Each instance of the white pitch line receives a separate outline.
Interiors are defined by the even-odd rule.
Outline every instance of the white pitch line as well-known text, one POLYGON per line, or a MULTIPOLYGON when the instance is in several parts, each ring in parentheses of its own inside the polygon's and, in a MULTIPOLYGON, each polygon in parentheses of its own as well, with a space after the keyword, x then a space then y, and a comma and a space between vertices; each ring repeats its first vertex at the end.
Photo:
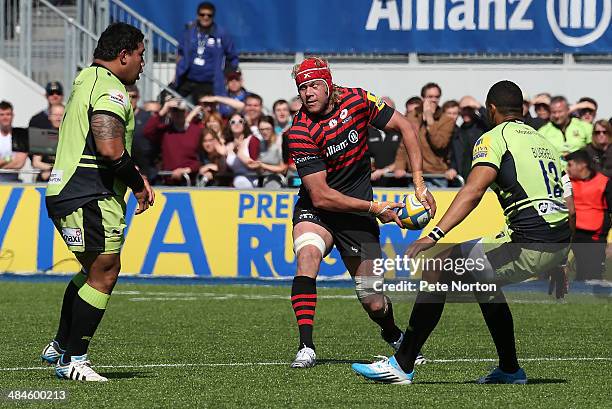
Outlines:
MULTIPOLYGON (((156 368, 171 368, 194 367, 215 367, 234 366, 238 367, 253 366, 280 366, 289 365, 289 362, 236 362, 234 363, 200 363, 152 364, 130 365, 95 365, 96 368, 121 369, 129 368, 133 369, 156 368)), ((519 361, 528 362, 572 361, 607 361, 612 362, 612 357, 563 357, 559 358, 553 357, 542 357, 538 358, 525 358, 519 359, 519 361)), ((467 363, 490 362, 497 362, 499 359, 489 358, 460 358, 456 359, 428 359, 426 363, 467 363)), ((23 371, 46 370, 53 368, 48 366, 42 366, 38 367, 26 367, 0 368, 0 371, 23 371)))

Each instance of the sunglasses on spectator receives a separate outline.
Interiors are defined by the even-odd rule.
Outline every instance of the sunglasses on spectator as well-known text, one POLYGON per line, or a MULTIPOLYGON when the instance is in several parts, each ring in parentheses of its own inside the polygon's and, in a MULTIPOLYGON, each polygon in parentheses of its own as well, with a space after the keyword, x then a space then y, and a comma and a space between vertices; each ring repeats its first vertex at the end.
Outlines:
POLYGON ((259 131, 262 132, 267 131, 271 131, 274 129, 271 127, 259 127, 259 131))
POLYGON ((64 94, 58 91, 52 91, 46 95, 50 96, 57 95, 61 96, 64 94))
POLYGON ((197 14, 201 17, 209 17, 211 18, 215 15, 211 13, 199 13, 197 14))
POLYGON ((229 121, 230 125, 243 124, 244 124, 244 120, 242 119, 233 119, 229 121))
POLYGON ((604 134, 608 134, 608 131, 604 130, 596 130, 593 132, 595 135, 604 134))

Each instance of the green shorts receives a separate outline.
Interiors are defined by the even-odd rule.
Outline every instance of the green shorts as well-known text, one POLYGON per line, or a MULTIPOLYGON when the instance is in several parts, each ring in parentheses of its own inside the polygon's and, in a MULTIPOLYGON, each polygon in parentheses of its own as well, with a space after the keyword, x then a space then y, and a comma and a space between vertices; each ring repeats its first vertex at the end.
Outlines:
POLYGON ((90 201, 67 216, 59 218, 51 218, 54 224, 70 250, 75 253, 91 252, 103 254, 119 253, 124 242, 125 216, 125 203, 122 199, 115 197, 109 197, 90 201))
POLYGON ((480 260, 476 265, 484 267, 471 270, 472 277, 478 281, 494 283, 503 285, 521 282, 538 276, 566 263, 569 250, 569 243, 516 243, 511 240, 511 230, 507 228, 495 235, 487 236, 480 239, 458 245, 459 251, 454 254, 467 259, 480 260))

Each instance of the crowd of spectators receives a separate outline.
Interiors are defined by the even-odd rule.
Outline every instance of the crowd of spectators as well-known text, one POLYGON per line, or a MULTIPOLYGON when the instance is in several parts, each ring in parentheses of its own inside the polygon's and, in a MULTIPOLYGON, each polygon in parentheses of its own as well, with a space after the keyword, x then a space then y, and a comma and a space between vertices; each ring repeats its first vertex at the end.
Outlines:
MULTIPOLYGON (((192 110, 183 98, 164 92, 162 101, 141 101, 137 86, 127 86, 127 92, 134 110, 135 124, 132 148, 132 156, 142 172, 155 184, 178 185, 253 187, 276 188, 299 185, 299 179, 287 150, 286 133, 296 112, 300 109, 300 98, 280 99, 273 102, 268 110, 261 96, 246 89, 240 71, 230 71, 225 74, 225 93, 221 95, 198 95, 197 103, 192 110)), ((405 102, 405 115, 415 128, 423 151, 423 169, 430 187, 459 187, 470 173, 472 150, 478 138, 490 128, 483 104, 467 94, 458 100, 442 100, 442 89, 437 83, 426 83, 418 96, 409 97, 405 102)), ((591 159, 593 170, 612 177, 611 122, 605 119, 597 119, 597 102, 590 98, 582 98, 573 105, 564 97, 541 93, 532 100, 525 98, 524 121, 535 128, 554 145, 562 156, 583 149, 591 159)), ((54 155, 29 150, 27 129, 12 127, 13 109, 11 103, 3 100, 0 104, 0 170, 0 181, 18 181, 17 174, 29 158, 38 182, 48 180, 54 161, 54 155)), ((376 186, 408 186, 410 182, 410 169, 406 151, 399 134, 370 128, 368 138, 368 148, 371 159, 372 183, 376 186)), ((58 131, 64 112, 63 86, 54 80, 46 86, 47 108, 31 117, 29 129, 45 129, 58 131)), ((393 108, 396 104, 387 96, 383 100, 393 108)))

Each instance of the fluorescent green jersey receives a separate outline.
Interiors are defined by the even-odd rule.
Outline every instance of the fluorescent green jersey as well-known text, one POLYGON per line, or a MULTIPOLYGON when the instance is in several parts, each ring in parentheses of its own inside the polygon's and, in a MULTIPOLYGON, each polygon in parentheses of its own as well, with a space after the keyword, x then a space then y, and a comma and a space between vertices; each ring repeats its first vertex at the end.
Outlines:
POLYGON ((479 138, 474 146, 472 166, 490 166, 498 170, 497 178, 491 187, 497 195, 506 219, 506 223, 512 232, 512 240, 516 242, 527 241, 560 242, 569 238, 568 212, 563 197, 563 186, 561 180, 563 169, 558 151, 540 134, 532 128, 519 121, 509 121, 499 125, 479 138))
POLYGON ((549 122, 538 130, 562 155, 581 149, 591 142, 592 138, 592 124, 581 120, 577 118, 572 118, 570 122, 564 131, 559 128, 551 122, 549 122))
POLYGON ((125 86, 112 72, 100 65, 95 64, 81 71, 75 80, 60 129, 55 163, 48 184, 46 195, 47 209, 51 217, 64 217, 92 200, 113 196, 120 197, 122 202, 127 188, 104 164, 102 158, 97 151, 93 135, 90 129, 90 122, 93 114, 102 113, 115 117, 123 123, 126 129, 124 143, 128 153, 131 148, 134 125, 134 115, 125 86))

